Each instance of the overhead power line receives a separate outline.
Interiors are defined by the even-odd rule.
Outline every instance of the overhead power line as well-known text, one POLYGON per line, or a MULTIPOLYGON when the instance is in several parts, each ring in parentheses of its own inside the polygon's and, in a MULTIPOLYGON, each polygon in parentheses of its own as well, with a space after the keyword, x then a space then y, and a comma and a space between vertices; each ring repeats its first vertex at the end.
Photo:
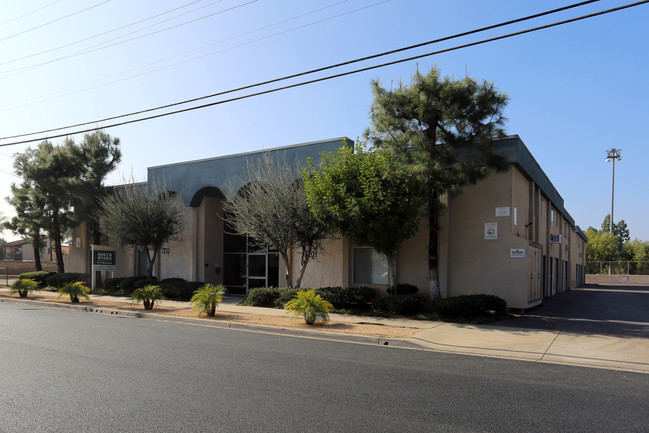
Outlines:
POLYGON ((24 137, 31 135, 43 134, 92 124, 96 124, 164 109, 212 98, 249 89, 279 82, 356 63, 425 46, 474 34, 522 22, 536 18, 560 12, 600 1, 601 0, 588 0, 566 6, 487 26, 416 44, 359 58, 335 64, 269 80, 224 91, 182 101, 125 114, 114 116, 92 121, 80 123, 28 133, 2 137, 0 139, 1 140, 24 137))
MULTIPOLYGON (((505 39, 559 26, 599 16, 649 3, 649 0, 644 0, 624 5, 589 14, 523 30, 489 38, 435 51, 357 69, 288 85, 200 105, 144 117, 92 128, 88 128, 45 137, 17 141, 0 145, 2 147, 28 143, 94 131, 98 129, 106 129, 187 112, 263 95, 325 81, 350 75, 419 59, 505 39)), ((209 97, 219 96, 241 90, 259 86, 335 67, 334 65, 304 73, 297 74, 222 92, 212 95, 158 107, 130 114, 107 118, 111 120, 161 109, 177 105, 184 104, 209 97)), ((48 131, 68 129, 93 123, 101 123, 104 119, 91 122, 53 129, 48 131)), ((356 59, 339 65, 354 63, 362 60, 356 59)), ((44 132, 36 132, 22 135, 23 136, 39 134, 44 132)), ((17 137, 0 137, 0 140, 17 137)), ((439 40, 447 40, 453 37, 446 37, 439 40)), ((475 33, 477 31, 470 31, 463 34, 475 33)), ((415 46, 427 45, 429 43, 422 43, 415 46)), ((374 55, 366 58, 374 58, 380 55, 374 55)), ((400 49, 388 53, 404 50, 400 49)), ((520 19, 514 21, 519 23, 520 19)))
MULTIPOLYGON (((197 60, 229 50, 235 49, 243 46, 298 30, 330 20, 361 11, 389 2, 390 0, 384 0, 378 2, 301 25, 221 49, 163 66, 150 70, 93 86, 80 89, 71 93, 60 95, 63 91, 55 92, 50 95, 58 95, 47 99, 43 99, 49 95, 45 95, 39 98, 32 98, 32 102, 11 105, 0 108, 0 112, 8 111, 14 108, 20 108, 90 90, 146 75, 197 60)), ((132 71, 134 71, 201 50, 205 48, 247 35, 319 12, 326 9, 348 2, 350 0, 345 0, 304 13, 267 25, 248 31, 196 48, 156 61, 143 65, 112 75, 74 86, 68 90, 81 87, 132 71)))
POLYGON ((5 25, 23 18, 44 9, 61 1, 62 0, 57 0, 53 2, 40 7, 30 11, 21 15, 5 21, 1 22, 0 21, 0 26, 5 25))
POLYGON ((94 5, 59 18, 39 25, 22 31, 0 39, 0 42, 13 38, 18 36, 32 31, 73 16, 87 11, 94 8, 109 2, 111 0, 105 0, 105 1, 98 3, 94 5))

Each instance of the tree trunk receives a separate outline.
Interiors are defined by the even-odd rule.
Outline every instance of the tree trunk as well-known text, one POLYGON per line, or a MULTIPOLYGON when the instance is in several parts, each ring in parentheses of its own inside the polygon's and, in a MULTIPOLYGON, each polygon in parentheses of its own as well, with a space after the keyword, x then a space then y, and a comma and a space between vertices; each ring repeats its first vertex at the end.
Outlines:
POLYGON ((310 257, 312 250, 312 245, 309 245, 306 250, 303 247, 302 250, 302 254, 304 258, 304 256, 305 250, 306 252, 306 258, 302 260, 301 261, 301 266, 299 275, 295 284, 294 288, 298 289, 300 288, 302 279, 307 265, 310 259, 310 257))
POLYGON ((158 252, 158 248, 153 250, 153 255, 149 254, 149 249, 147 248, 149 247, 145 248, 145 253, 147 257, 148 262, 147 275, 148 279, 151 280, 153 276, 152 273, 153 273, 153 269, 158 252))
MULTIPOLYGON (((437 203, 429 203, 429 234, 428 257, 429 279, 429 287, 431 299, 436 299, 441 297, 438 268, 439 262, 438 258, 439 228, 439 208, 437 203)), ((432 193, 435 198, 430 199, 433 200, 437 200, 436 194, 432 193)))
POLYGON ((33 245, 34 251, 34 257, 35 267, 36 271, 41 271, 43 270, 41 261, 40 250, 41 239, 40 235, 37 235, 32 238, 33 245))
POLYGON ((285 276, 288 288, 291 289, 293 288, 292 281, 292 268, 287 251, 280 251, 280 254, 285 264, 286 269, 285 276))
POLYGON ((59 219, 58 211, 54 211, 53 218, 53 234, 55 245, 55 250, 57 258, 57 268, 59 273, 63 273, 65 272, 63 259, 62 248, 61 229, 59 219))
MULTIPOLYGON (((99 228, 99 221, 98 216, 94 215, 92 222, 93 242, 94 245, 101 245, 101 234, 99 228)), ((95 279, 97 287, 103 287, 102 276, 102 271, 95 271, 95 279)), ((90 271, 92 272, 92 268, 90 271)))
POLYGON ((389 282, 393 288, 393 295, 398 295, 396 287, 397 286, 396 267, 397 265, 396 254, 391 253, 385 255, 388 267, 389 282))

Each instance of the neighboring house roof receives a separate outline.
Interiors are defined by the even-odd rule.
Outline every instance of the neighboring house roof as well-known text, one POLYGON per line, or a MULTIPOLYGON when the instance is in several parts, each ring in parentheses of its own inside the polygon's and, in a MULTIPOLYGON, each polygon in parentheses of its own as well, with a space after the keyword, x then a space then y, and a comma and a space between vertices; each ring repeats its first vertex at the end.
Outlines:
POLYGON ((7 242, 5 245, 5 247, 16 247, 14 248, 25 246, 23 245, 29 244, 30 240, 26 239, 22 239, 17 241, 7 242))

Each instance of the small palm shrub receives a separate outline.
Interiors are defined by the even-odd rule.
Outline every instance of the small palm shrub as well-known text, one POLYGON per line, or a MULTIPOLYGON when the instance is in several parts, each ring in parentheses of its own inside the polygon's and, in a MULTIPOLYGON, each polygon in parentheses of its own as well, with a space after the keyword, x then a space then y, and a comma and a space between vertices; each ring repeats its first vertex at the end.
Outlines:
POLYGON ((18 293, 21 298, 26 298, 29 292, 41 290, 41 288, 38 282, 31 279, 19 279, 10 286, 11 293, 18 293))
POLYGON ((319 319, 325 322, 329 320, 329 311, 333 309, 333 305, 319 296, 313 288, 309 290, 298 291, 296 297, 292 299, 286 304, 286 308, 293 317, 294 318, 303 317, 305 321, 308 325, 312 325, 319 319))
POLYGON ((159 286, 150 284, 140 288, 134 289, 130 296, 133 302, 137 302, 142 301, 145 310, 152 310, 154 306, 155 301, 161 300, 165 299, 165 298, 161 289, 159 286))
POLYGON ((214 317, 215 315, 216 308, 222 300, 223 295, 226 291, 225 285, 216 285, 206 284, 202 287, 195 291, 190 301, 193 305, 193 310, 198 312, 198 314, 205 313, 209 317, 214 317))
POLYGON ((62 287, 58 290, 59 298, 65 296, 69 296, 71 303, 79 303, 79 299, 82 298, 89 300, 89 295, 90 289, 85 285, 81 282, 77 281, 67 283, 62 287))

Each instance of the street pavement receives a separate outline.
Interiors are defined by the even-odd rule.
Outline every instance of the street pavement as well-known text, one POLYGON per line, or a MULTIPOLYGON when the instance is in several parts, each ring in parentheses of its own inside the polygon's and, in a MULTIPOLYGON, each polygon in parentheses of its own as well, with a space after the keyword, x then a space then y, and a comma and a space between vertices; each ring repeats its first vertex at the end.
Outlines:
MULTIPOLYGON (((421 329, 416 335, 406 340, 392 340, 358 336, 329 335, 329 339, 372 344, 379 344, 416 349, 425 349, 450 353, 602 368, 649 373, 649 287, 627 286, 590 286, 566 292, 545 300, 542 305, 528 311, 519 317, 489 325, 472 325, 393 318, 330 314, 330 320, 334 322, 364 323, 421 329)), ((243 299, 236 297, 225 297, 218 309, 225 312, 230 312, 285 316, 285 310, 236 305, 243 299)), ((328 338, 323 332, 283 329, 266 329, 271 333, 293 334, 297 336, 316 338, 328 338)), ((130 298, 91 295, 91 299, 130 303, 130 298)), ((188 308, 188 303, 172 301, 164 301, 164 306, 188 308)), ((226 324, 228 327, 261 329, 257 326, 226 324)), ((128 313, 142 317, 152 317, 144 313, 128 313)), ((58 296, 51 292, 40 292, 44 295, 58 296)), ((198 319, 177 319, 187 321, 198 319)))

